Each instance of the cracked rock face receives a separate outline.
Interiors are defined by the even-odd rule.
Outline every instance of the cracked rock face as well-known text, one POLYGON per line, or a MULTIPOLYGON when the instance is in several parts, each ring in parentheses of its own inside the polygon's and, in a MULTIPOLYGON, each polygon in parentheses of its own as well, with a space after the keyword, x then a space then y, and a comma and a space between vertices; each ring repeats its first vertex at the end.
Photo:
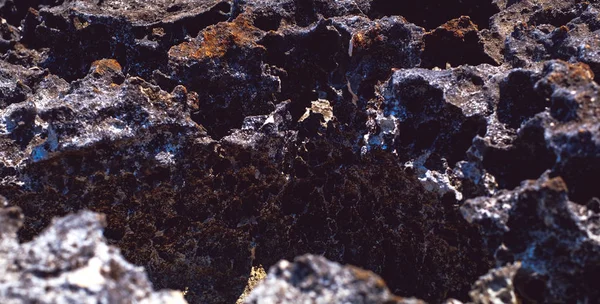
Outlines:
MULTIPOLYGON (((0 282, 35 285, 35 298, 75 300, 76 292, 58 285, 89 272, 91 293, 85 296, 100 299, 131 285, 122 299, 157 299, 145 278, 115 288, 122 272, 108 278, 97 269, 114 268, 96 248, 117 248, 130 263, 145 267, 153 287, 185 290, 189 303, 232 303, 244 292, 250 272, 258 266, 272 267, 268 278, 247 301, 271 303, 277 300, 393 302, 409 301, 498 303, 597 302, 600 296, 594 287, 600 268, 598 236, 599 188, 593 185, 600 170, 599 76, 600 72, 600 6, 597 1, 557 0, 506 1, 270 0, 132 0, 5 0, 0 3, 0 194, 8 199, 7 217, 15 205, 23 210, 23 225, 0 224, 12 236, 1 242, 0 253, 23 247, 35 253, 2 259, 0 265, 14 266, 14 258, 27 266, 36 282, 16 280, 26 270, 14 268, 0 282), (64 235, 89 235, 88 247, 71 250, 50 238, 52 219, 67 216, 74 224, 58 220, 64 235), (96 218, 90 211, 106 215, 104 233, 92 219, 89 230, 80 227, 81 218, 96 218), (85 257, 54 256, 91 249, 85 257), (56 254, 43 249, 57 245, 56 254)), ((22 294, 14 301, 30 301, 22 294)))

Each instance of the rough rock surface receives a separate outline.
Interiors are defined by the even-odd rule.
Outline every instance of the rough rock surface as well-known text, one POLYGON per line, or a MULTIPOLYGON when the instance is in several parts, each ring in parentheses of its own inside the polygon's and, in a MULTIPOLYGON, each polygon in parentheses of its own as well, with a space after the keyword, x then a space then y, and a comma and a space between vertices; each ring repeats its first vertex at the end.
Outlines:
POLYGON ((247 298, 244 303, 373 303, 423 304, 420 300, 410 298, 400 298, 393 295, 380 277, 371 272, 352 266, 343 266, 337 263, 329 261, 321 256, 306 255, 295 258, 293 264, 285 260, 280 261, 270 269, 267 278, 257 286, 247 298))
MULTIPOLYGON (((597 302, 600 296, 594 287, 599 271, 600 188, 593 184, 600 172, 600 86, 600 2, 567 0, 456 0, 442 1, 342 0, 2 0, 0 6, 0 194, 24 211, 24 225, 18 233, 21 242, 34 240, 53 218, 89 210, 107 215, 104 236, 130 262, 145 268, 154 287, 184 290, 190 303, 232 303, 243 293, 252 267, 272 265, 308 253, 319 254, 334 262, 305 257, 320 270, 315 276, 341 279, 347 269, 332 262, 355 265, 380 275, 393 294, 432 302, 471 301, 478 303, 597 302)), ((291 285, 273 270, 268 281, 291 285)), ((318 284, 310 289, 325 294, 337 293, 318 284)), ((265 294, 280 292, 264 286, 265 294)))
POLYGON ((18 207, 0 209, 0 291, 0 302, 9 304, 14 303, 167 303, 187 303, 180 292, 172 291, 155 292, 141 267, 134 266, 125 261, 117 248, 106 244, 101 232, 106 222, 104 216, 87 211, 82 211, 56 220, 38 236, 28 243, 18 243, 17 232, 23 223, 23 216, 18 207))

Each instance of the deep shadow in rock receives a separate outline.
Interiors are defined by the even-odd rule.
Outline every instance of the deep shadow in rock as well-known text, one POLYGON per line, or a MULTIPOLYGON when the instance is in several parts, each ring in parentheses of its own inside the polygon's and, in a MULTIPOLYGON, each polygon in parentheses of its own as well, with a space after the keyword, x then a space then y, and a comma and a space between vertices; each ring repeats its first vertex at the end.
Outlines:
POLYGON ((600 154, 593 134, 588 131, 583 130, 569 139, 569 144, 580 149, 583 153, 571 155, 562 155, 561 160, 555 167, 551 176, 559 176, 563 178, 568 187, 570 200, 585 205, 596 197, 600 199, 600 188, 595 182, 598 178, 598 174, 600 171, 600 161, 597 159, 600 154))
POLYGON ((485 53, 484 46, 479 39, 477 26, 473 23, 469 17, 464 16, 457 19, 451 20, 425 35, 423 39, 425 44, 424 50, 422 54, 422 67, 430 68, 434 67, 445 68, 448 63, 452 66, 488 64, 497 65, 495 61, 485 53))
POLYGON ((531 71, 521 70, 513 70, 508 77, 499 84, 500 98, 497 108, 497 115, 499 121, 514 129, 518 129, 522 123, 534 116, 534 115, 543 111, 550 104, 544 97, 540 95, 534 90, 534 85, 541 78, 531 71))
POLYGON ((470 286, 468 277, 481 275, 486 269, 488 254, 480 249, 482 244, 477 232, 466 225, 456 209, 441 203, 429 193, 423 191, 415 176, 403 170, 389 153, 381 152, 362 160, 345 159, 336 144, 317 141, 305 146, 299 156, 303 161, 292 167, 290 173, 293 177, 283 190, 278 200, 278 212, 263 210, 256 230, 257 252, 257 263, 270 266, 280 258, 290 258, 306 252, 318 252, 330 259, 343 263, 350 263, 373 271, 381 275, 394 293, 403 296, 413 295, 433 302, 439 302, 448 296, 465 300, 470 286), (456 260, 479 261, 466 267, 456 260), (445 220, 433 222, 429 220, 439 216, 445 220), (449 282, 444 276, 453 277, 449 282))
POLYGON ((457 18, 461 16, 470 16, 473 21, 480 29, 489 27, 489 18, 493 15, 499 12, 498 7, 491 0, 470 0, 462 1, 458 0, 444 1, 433 0, 411 1, 379 0, 375 0, 372 4, 370 15, 373 17, 377 17, 393 15, 400 15, 404 17, 409 21, 427 29, 432 29, 442 24, 451 19, 457 18))
POLYGON ((556 159, 556 155, 546 146, 546 142, 544 138, 544 127, 540 125, 541 119, 534 118, 525 125, 519 132, 518 136, 513 145, 507 148, 489 148, 484 154, 483 165, 490 173, 494 175, 500 188, 507 189, 512 189, 520 184, 522 180, 538 178, 545 171, 552 168, 556 159))
POLYGON ((486 121, 482 116, 476 115, 469 117, 465 116, 461 109, 445 100, 443 90, 433 85, 426 80, 418 76, 408 76, 396 84, 393 100, 388 101, 383 107, 385 115, 405 116, 399 124, 400 132, 393 147, 397 152, 401 161, 408 161, 418 157, 427 151, 439 159, 445 158, 451 166, 461 160, 465 159, 465 153, 471 145, 473 138, 477 135, 483 135, 486 131, 486 121))
POLYGON ((311 102, 319 98, 319 91, 326 94, 329 99, 334 100, 335 93, 330 88, 328 82, 330 73, 337 68, 340 55, 345 55, 340 33, 325 22, 320 23, 308 33, 282 36, 278 34, 268 34, 259 43, 265 47, 267 51, 265 61, 283 69, 280 75, 281 83, 281 91, 278 95, 278 100, 292 100, 290 111, 294 120, 298 120, 304 113, 311 102))

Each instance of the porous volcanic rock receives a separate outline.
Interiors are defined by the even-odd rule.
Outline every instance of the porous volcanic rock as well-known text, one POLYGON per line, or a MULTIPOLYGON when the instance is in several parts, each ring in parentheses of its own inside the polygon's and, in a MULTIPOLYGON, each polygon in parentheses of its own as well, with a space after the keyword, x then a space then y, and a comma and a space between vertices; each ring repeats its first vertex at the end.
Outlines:
MULTIPOLYGON (((435 302, 596 302, 599 296, 593 286, 598 274, 598 207, 600 188, 593 184, 600 170, 599 76, 600 72, 600 5, 597 1, 561 0, 455 0, 441 1, 343 0, 63 0, 0 0, 0 193, 25 213, 19 241, 32 241, 54 218, 89 210, 107 215, 104 235, 111 246, 117 246, 128 261, 144 267, 155 287, 186 290, 186 299, 193 303, 233 303, 245 289, 252 267, 268 266, 309 253, 322 255, 332 263, 308 255, 298 259, 321 268, 318 275, 342 281, 347 269, 334 263, 357 265, 382 277, 392 294, 435 302)), ((324 294, 336 294, 330 286, 313 286, 324 294)), ((295 292, 294 288, 273 273, 273 279, 295 292)))
POLYGON ((198 1, 182 0, 172 1, 158 0, 146 1, 100 0, 50 1, 28 1, 16 1, 30 4, 22 6, 30 7, 22 21, 23 34, 21 41, 31 47, 45 52, 45 58, 38 63, 40 67, 49 69, 52 73, 70 81, 85 76, 92 62, 104 58, 114 58, 122 64, 126 73, 130 73, 147 78, 151 77, 154 70, 165 67, 168 61, 167 52, 171 46, 196 36, 200 30, 207 26, 227 19, 232 5, 226 1, 198 1))
POLYGON ((519 297, 528 301, 541 302, 560 302, 573 299, 594 302, 600 299, 600 295, 594 282, 598 275, 598 266, 600 262, 600 245, 599 241, 600 223, 597 200, 592 200, 586 207, 567 200, 568 188, 561 177, 550 178, 547 174, 535 181, 526 181, 519 187, 511 191, 501 191, 493 197, 468 200, 462 208, 465 218, 470 222, 477 223, 487 236, 488 245, 496 250, 495 257, 500 265, 517 261, 521 263, 520 267, 513 276, 512 283, 519 297))
POLYGON ((119 249, 106 244, 101 232, 106 224, 104 216, 87 211, 81 211, 56 220, 39 235, 28 243, 18 243, 17 231, 23 224, 23 215, 17 206, 0 209, 0 301, 4 303, 115 303, 186 303, 181 292, 173 291, 154 291, 143 269, 130 264, 120 255, 119 249))
POLYGON ((244 303, 376 303, 421 304, 425 302, 412 298, 400 298, 391 294, 384 281, 372 272, 363 270, 350 265, 344 266, 326 259, 320 256, 304 255, 295 258, 293 262, 284 260, 280 261, 270 269, 266 279, 258 285, 246 299, 244 303))
MULTIPOLYGON (((522 149, 538 159, 543 154, 553 155, 546 164, 546 169, 537 180, 526 180, 512 190, 502 190, 490 197, 479 197, 466 201, 461 210, 468 221, 477 224, 486 237, 486 242, 491 250, 495 251, 495 258, 499 266, 517 261, 522 264, 515 275, 514 282, 518 294, 529 301, 548 302, 576 300, 596 302, 600 297, 592 282, 597 274, 600 260, 599 232, 600 218, 598 214, 598 188, 589 183, 591 172, 598 172, 598 117, 599 110, 597 104, 598 86, 593 80, 593 74, 588 66, 580 63, 572 64, 561 61, 547 61, 533 88, 548 105, 545 111, 537 114, 522 124, 516 140, 521 142, 522 149)), ((506 173, 511 171, 504 167, 506 173)))

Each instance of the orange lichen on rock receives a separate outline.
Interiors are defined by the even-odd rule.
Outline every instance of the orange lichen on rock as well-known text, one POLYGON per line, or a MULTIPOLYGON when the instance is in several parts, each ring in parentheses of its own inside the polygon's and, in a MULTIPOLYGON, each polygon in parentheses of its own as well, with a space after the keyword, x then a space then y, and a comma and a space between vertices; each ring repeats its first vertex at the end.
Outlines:
POLYGON ((121 73, 122 69, 121 65, 116 60, 112 59, 103 59, 95 61, 91 64, 91 70, 92 68, 94 74, 101 76, 102 76, 108 73, 112 74, 117 73, 121 73))
POLYGON ((594 73, 588 64, 580 62, 576 62, 578 63, 574 63, 569 66, 569 76, 577 80, 584 82, 590 82, 594 80, 595 75, 594 73))
POLYGON ((261 47, 255 43, 261 34, 260 30, 252 25, 251 19, 244 15, 240 15, 232 22, 222 22, 209 27, 202 32, 202 38, 200 41, 184 42, 169 49, 169 57, 183 57, 197 59, 201 59, 206 58, 210 59, 224 56, 230 49, 236 48, 250 48, 261 47))
POLYGON ((380 25, 376 24, 375 26, 365 31, 354 34, 351 41, 353 48, 362 49, 368 49, 376 43, 381 42, 386 38, 382 34, 380 25))
POLYGON ((436 34, 436 32, 442 31, 452 33, 454 37, 460 39, 464 40, 467 33, 472 32, 477 32, 478 28, 476 24, 474 24, 468 16, 462 16, 459 18, 453 19, 447 22, 426 35, 436 34))
POLYGON ((581 83, 587 83, 593 80, 595 76, 589 65, 579 62, 577 63, 565 63, 568 65, 568 69, 565 74, 563 71, 556 71, 549 74, 547 78, 553 83, 558 84, 581 83))

